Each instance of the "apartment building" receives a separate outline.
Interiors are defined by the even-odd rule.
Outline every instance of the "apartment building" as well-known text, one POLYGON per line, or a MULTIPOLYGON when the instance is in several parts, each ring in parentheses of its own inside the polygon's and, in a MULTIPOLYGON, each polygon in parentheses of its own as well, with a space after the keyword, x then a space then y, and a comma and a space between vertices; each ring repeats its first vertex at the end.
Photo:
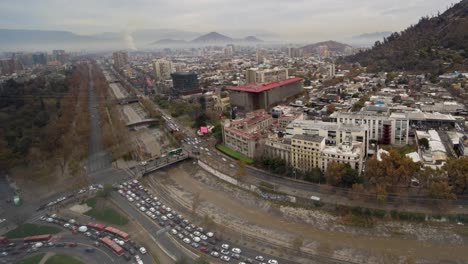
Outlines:
POLYGON ((309 171, 315 168, 321 168, 321 155, 322 151, 325 147, 325 137, 320 136, 316 135, 294 135, 291 139, 291 165, 295 168, 303 172, 309 171))
POLYGON ((246 118, 229 122, 226 123, 223 127, 223 141, 226 146, 253 159, 255 157, 257 145, 260 139, 266 137, 268 129, 273 124, 273 119, 269 113, 262 109, 245 114, 246 118))

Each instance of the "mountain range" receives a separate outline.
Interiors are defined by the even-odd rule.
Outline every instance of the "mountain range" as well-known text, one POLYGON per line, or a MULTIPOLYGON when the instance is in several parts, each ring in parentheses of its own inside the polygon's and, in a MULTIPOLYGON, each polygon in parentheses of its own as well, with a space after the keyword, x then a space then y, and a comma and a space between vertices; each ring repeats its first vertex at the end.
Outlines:
POLYGON ((107 32, 91 35, 80 35, 67 31, 45 30, 0 29, 0 51, 14 51, 29 50, 36 51, 57 49, 76 50, 104 50, 121 49, 152 48, 156 46, 183 45, 191 45, 198 46, 202 45, 235 43, 242 44, 251 44, 263 42, 255 36, 250 36, 243 38, 232 38, 215 32, 211 32, 203 35, 202 33, 179 30, 165 29, 150 29, 138 30, 131 33, 127 32, 107 32))
POLYGON ((264 42, 258 38, 254 36, 249 36, 244 38, 238 39, 232 38, 217 32, 211 32, 204 35, 198 37, 190 41, 183 40, 167 38, 156 41, 150 44, 159 46, 172 45, 181 45, 200 44, 204 45, 215 44, 222 44, 245 43, 249 43, 251 44, 264 42))
POLYGON ((436 74, 456 70, 462 70, 466 71, 468 68, 468 0, 463 0, 450 8, 442 14, 431 17, 422 17, 416 25, 412 25, 402 32, 395 32, 378 42, 370 49, 346 58, 346 60, 353 63, 358 62, 362 65, 373 71, 397 71, 402 70, 418 72, 430 72, 436 74))
POLYGON ((329 51, 333 52, 334 53, 343 53, 348 48, 353 48, 350 45, 342 43, 335 41, 330 40, 328 41, 320 42, 312 44, 307 45, 300 48, 303 50, 303 53, 318 53, 320 47, 323 46, 327 46, 329 51))

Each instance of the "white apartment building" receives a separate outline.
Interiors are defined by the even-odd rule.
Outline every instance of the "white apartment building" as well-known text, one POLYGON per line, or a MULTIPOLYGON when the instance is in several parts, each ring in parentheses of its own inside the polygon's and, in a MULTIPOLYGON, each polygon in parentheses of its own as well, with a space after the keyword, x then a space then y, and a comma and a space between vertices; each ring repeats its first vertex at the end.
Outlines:
POLYGON ((349 112, 345 113, 339 112, 335 112, 330 116, 332 120, 338 124, 345 125, 349 124, 358 125, 364 125, 368 127, 369 140, 371 140, 385 144, 397 144, 401 145, 408 144, 409 127, 409 120, 406 113, 393 113, 391 114, 367 111, 368 112, 349 112))
POLYGON ((252 68, 247 70, 246 71, 246 83, 267 83, 271 82, 284 80, 288 79, 288 69, 276 69, 260 70, 257 68, 252 68))
POLYGON ((155 72, 156 80, 161 81, 171 79, 171 73, 175 72, 174 66, 173 66, 172 62, 164 59, 153 60, 153 67, 155 72))
POLYGON ((324 137, 327 145, 335 145, 345 143, 348 136, 353 141, 362 142, 364 145, 365 156, 368 152, 369 142, 368 128, 366 126, 357 124, 339 124, 335 123, 318 121, 314 120, 306 120, 296 119, 286 126, 286 133, 285 137, 291 138, 295 135, 315 135, 319 136, 324 137))
POLYGON ((364 147, 362 142, 355 142, 348 141, 343 143, 336 146, 325 146, 322 152, 321 159, 321 168, 322 172, 326 172, 328 166, 331 162, 335 162, 339 163, 348 164, 360 174, 363 167, 363 163, 365 155, 364 147))

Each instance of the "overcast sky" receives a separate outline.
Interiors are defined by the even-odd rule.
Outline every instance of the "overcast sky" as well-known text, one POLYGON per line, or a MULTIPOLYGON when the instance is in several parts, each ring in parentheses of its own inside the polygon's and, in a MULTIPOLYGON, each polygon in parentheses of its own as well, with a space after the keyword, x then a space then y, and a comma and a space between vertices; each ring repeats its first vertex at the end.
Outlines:
POLYGON ((435 14, 439 11, 443 12, 451 4, 460 0, 0 0, 0 28, 29 29, 66 30, 81 34, 90 34, 108 31, 132 31, 138 29, 176 29, 199 32, 241 30, 259 30, 272 32, 278 35, 298 39, 307 39, 309 35, 314 39, 329 39, 379 31, 399 31, 418 21, 421 16, 435 14))

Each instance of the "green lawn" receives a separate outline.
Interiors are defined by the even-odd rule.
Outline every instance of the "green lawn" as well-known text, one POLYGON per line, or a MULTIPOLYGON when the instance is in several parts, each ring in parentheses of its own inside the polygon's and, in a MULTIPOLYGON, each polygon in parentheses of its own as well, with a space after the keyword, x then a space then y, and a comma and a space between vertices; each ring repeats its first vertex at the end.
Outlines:
POLYGON ((112 209, 97 209, 93 208, 84 214, 94 218, 97 220, 105 222, 116 225, 124 225, 128 223, 128 219, 112 209))
POLYGON ((56 254, 48 259, 45 263, 46 264, 84 264, 83 262, 71 256, 67 255, 60 254, 56 254))
POLYGON ((248 164, 252 164, 254 161, 250 158, 244 155, 229 148, 221 144, 217 144, 219 145, 216 145, 216 148, 225 154, 235 159, 244 161, 244 162, 248 164))
POLYGON ((90 198, 86 200, 85 203, 90 207, 94 208, 97 202, 97 199, 95 198, 90 198))
POLYGON ((35 255, 24 259, 17 262, 15 263, 18 264, 38 264, 43 257, 44 255, 44 253, 40 253, 40 254, 35 255))
POLYGON ((17 227, 17 228, 6 233, 5 236, 11 239, 16 238, 22 238, 28 236, 47 234, 55 234, 61 232, 61 229, 56 227, 46 226, 37 225, 33 224, 24 224, 22 225, 17 227))

